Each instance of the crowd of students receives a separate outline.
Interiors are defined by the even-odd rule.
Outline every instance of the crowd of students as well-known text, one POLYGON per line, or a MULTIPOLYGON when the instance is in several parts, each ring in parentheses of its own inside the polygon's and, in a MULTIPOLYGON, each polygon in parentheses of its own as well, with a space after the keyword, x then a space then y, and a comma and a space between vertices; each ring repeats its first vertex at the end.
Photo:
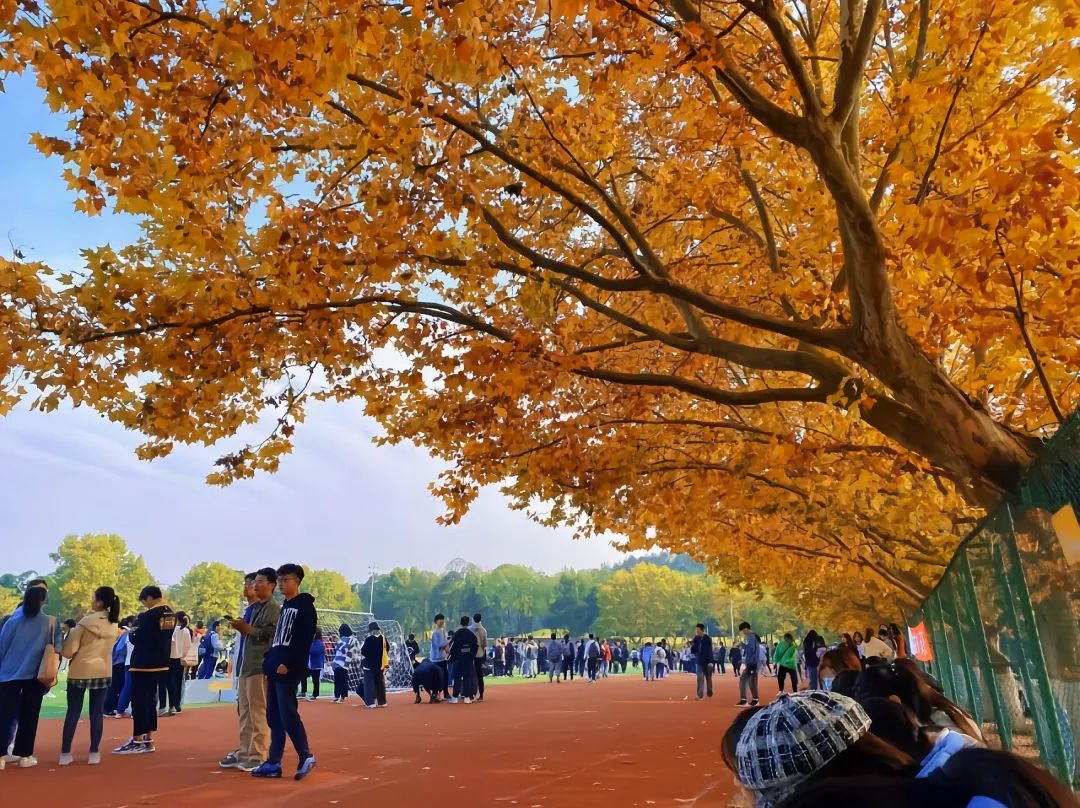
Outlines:
MULTIPOLYGON (((57 682, 61 658, 70 660, 67 678, 67 707, 59 765, 72 765, 74 737, 85 703, 89 702, 90 741, 87 764, 100 764, 104 715, 123 717, 130 711, 133 732, 129 741, 112 750, 117 755, 138 755, 156 752, 154 736, 160 716, 181 713, 184 678, 196 667, 192 648, 201 643, 205 651, 197 665, 212 674, 225 648, 217 642, 198 639, 185 614, 172 611, 158 586, 145 586, 138 598, 144 610, 136 617, 120 619, 121 603, 112 587, 98 587, 84 616, 74 625, 60 624, 43 610, 48 596, 48 582, 40 579, 29 582, 21 604, 3 623, 0 633, 0 752, 0 770, 12 764, 24 769, 38 764, 34 752, 40 710, 45 693, 57 682)), ((297 688, 308 671, 308 656, 318 626, 313 596, 299 591, 305 572, 299 565, 286 564, 276 569, 267 567, 245 576, 243 594, 247 604, 243 618, 226 618, 239 636, 236 658, 239 746, 221 760, 220 766, 250 772, 256 777, 281 778, 286 737, 291 740, 299 758, 295 778, 302 779, 316 766, 297 704, 297 688), (280 588, 281 604, 273 596, 280 588)), ((374 707, 386 705, 384 682, 380 691, 387 645, 376 623, 370 624, 368 639, 383 652, 367 665, 375 667, 368 692, 374 707)), ((366 639, 362 659, 376 657, 369 649, 366 639)), ((217 625, 212 625, 207 637, 217 636, 217 625)))
MULTIPOLYGON (((979 723, 946 698, 937 682, 909 659, 905 639, 894 623, 843 635, 831 646, 814 630, 797 643, 790 633, 769 647, 746 621, 739 625, 738 660, 726 655, 739 679, 740 712, 723 737, 721 755, 746 799, 756 808, 833 808, 838 805, 1004 808, 1078 806, 1073 793, 1040 768, 1013 754, 987 749, 979 723), (767 706, 759 702, 758 675, 773 666, 782 692, 767 706)), ((62 659, 68 660, 67 701, 59 765, 71 765, 80 716, 89 703, 89 765, 100 764, 104 715, 124 716, 130 706, 133 736, 113 753, 133 756, 154 752, 158 717, 182 712, 183 679, 202 664, 191 650, 199 644, 218 661, 225 648, 199 637, 185 614, 172 611, 157 586, 146 586, 139 595, 142 613, 121 620, 121 601, 110 586, 98 587, 82 619, 62 624, 46 612, 47 581, 30 581, 20 606, 0 624, 0 752, 0 768, 35 766, 34 747, 43 696, 56 683, 62 659)), ((239 742, 218 764, 263 778, 280 778, 287 738, 297 752, 296 780, 310 774, 316 763, 297 704, 310 678, 316 699, 327 646, 318 629, 314 598, 300 590, 304 569, 287 563, 276 569, 267 567, 244 577, 244 617, 225 619, 238 636, 234 673, 237 679, 239 742)), ((696 674, 698 700, 713 697, 713 672, 723 668, 723 640, 713 640, 702 623, 677 653, 664 640, 630 651, 624 641, 553 635, 546 641, 500 639, 490 643, 480 614, 461 617, 452 633, 441 613, 435 617, 428 657, 421 659, 414 635, 408 640, 416 702, 470 703, 484 700, 484 679, 497 669, 534 677, 546 672, 552 684, 579 676, 592 683, 632 661, 648 680, 664 678, 669 668, 696 674)), ((348 672, 354 663, 363 671, 358 689, 371 710, 387 706, 385 675, 390 645, 374 621, 362 641, 344 624, 332 649, 336 701, 344 701, 350 689, 348 672)))

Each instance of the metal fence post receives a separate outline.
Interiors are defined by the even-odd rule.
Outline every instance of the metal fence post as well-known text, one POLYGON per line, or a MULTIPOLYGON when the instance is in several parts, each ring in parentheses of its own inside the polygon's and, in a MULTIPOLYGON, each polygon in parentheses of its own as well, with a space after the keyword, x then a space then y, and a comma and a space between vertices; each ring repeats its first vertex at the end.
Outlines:
POLYGON ((974 619, 976 632, 975 638, 981 664, 986 672, 986 681, 993 705, 995 719, 1002 748, 1010 752, 1012 748, 1012 717, 1004 705, 1004 700, 999 688, 989 651, 989 646, 974 584, 974 580, 966 548, 961 550, 958 570, 960 586, 960 595, 965 603, 967 613, 974 619))
POLYGON ((1040 642, 1039 633, 1021 558, 1017 548, 1011 508, 1005 504, 1004 512, 1008 521, 1008 540, 994 543, 997 549, 1003 542, 1009 563, 1004 564, 1003 584, 1006 590, 1006 600, 1011 611, 1023 650, 1022 670, 1029 700, 1039 702, 1041 710, 1034 709, 1035 705, 1031 704, 1035 727, 1046 765, 1064 782, 1069 782, 1069 778, 1064 741, 1053 695, 1051 691, 1047 666, 1040 642), (1039 721, 1039 712, 1045 719, 1039 721))
MULTIPOLYGON (((981 702, 981 697, 970 661, 971 660, 963 632, 961 614, 958 608, 957 598, 951 579, 954 570, 951 565, 938 592, 943 603, 943 607, 951 618, 958 646, 964 683, 968 698, 969 708, 980 726, 983 721, 983 712, 981 702)), ((978 620, 978 611, 970 618, 978 620)))
POLYGON ((952 658, 946 632, 938 591, 931 594, 926 603, 929 609, 931 624, 932 641, 934 646, 934 658, 938 665, 938 677, 948 697, 954 701, 958 701, 952 665, 952 658))

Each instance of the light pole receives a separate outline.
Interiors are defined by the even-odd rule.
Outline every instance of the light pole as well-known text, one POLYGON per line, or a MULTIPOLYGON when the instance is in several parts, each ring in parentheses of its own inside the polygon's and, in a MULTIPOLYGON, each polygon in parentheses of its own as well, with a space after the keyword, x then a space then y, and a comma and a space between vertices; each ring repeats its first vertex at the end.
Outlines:
POLYGON ((373 599, 374 595, 375 577, 377 569, 374 565, 370 565, 369 568, 370 582, 369 611, 374 618, 373 599))

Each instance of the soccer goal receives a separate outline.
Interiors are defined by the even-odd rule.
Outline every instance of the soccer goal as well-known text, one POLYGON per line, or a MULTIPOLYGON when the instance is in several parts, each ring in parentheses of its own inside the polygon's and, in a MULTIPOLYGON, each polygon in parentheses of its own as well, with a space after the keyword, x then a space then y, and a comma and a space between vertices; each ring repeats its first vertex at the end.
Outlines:
MULTIPOLYGON (((373 621, 378 623, 389 644, 389 669, 386 675, 386 686, 389 691, 411 690, 412 667, 405 643, 405 637, 400 624, 396 621, 378 618, 369 613, 324 609, 317 609, 319 627, 327 649, 326 661, 320 678, 322 682, 332 683, 334 679, 332 666, 335 646, 339 638, 339 631, 342 624, 348 625, 361 643, 368 634, 368 624, 373 621)), ((358 662, 347 669, 350 692, 356 692, 362 680, 362 675, 358 662)))

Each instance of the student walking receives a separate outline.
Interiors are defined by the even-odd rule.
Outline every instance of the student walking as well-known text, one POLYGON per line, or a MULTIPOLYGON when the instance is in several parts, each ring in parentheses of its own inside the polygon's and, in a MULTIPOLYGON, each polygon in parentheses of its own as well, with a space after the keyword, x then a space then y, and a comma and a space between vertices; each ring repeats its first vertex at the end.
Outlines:
POLYGON ((114 754, 129 755, 151 753, 156 750, 152 736, 157 729, 157 700, 159 683, 169 670, 172 636, 177 624, 175 614, 164 600, 160 587, 152 585, 143 588, 138 599, 146 609, 137 619, 135 628, 128 634, 133 647, 130 666, 133 733, 129 741, 113 750, 114 754))
POLYGON ((309 648, 308 663, 305 677, 301 681, 301 690, 300 694, 307 702, 316 701, 319 696, 321 675, 325 665, 326 649, 321 630, 316 628, 315 635, 309 648), (312 696, 307 696, 307 684, 309 677, 312 685, 312 696))
POLYGON ((742 657, 746 664, 745 669, 739 677, 739 700, 735 706, 757 706, 759 702, 758 693, 758 668, 762 651, 759 637, 752 631, 750 622, 743 621, 738 628, 744 638, 744 644, 742 650, 742 657), (747 699, 747 691, 752 698, 748 703, 747 699))
POLYGON ((706 697, 713 698, 713 692, 712 676, 713 672, 713 650, 712 641, 705 628, 705 624, 699 623, 695 627, 695 636, 691 644, 691 651, 696 663, 696 674, 697 684, 696 697, 698 701, 706 697))
POLYGON ((597 679, 600 667, 600 662, 602 658, 602 649, 591 632, 585 645, 585 657, 587 665, 587 674, 589 683, 594 683, 597 679))
POLYGON ((210 626, 209 631, 205 634, 200 642, 201 661, 196 678, 202 680, 213 679, 216 670, 218 659, 223 650, 219 629, 220 621, 214 621, 210 626))
POLYGON ((819 681, 818 670, 819 658, 817 652, 819 645, 824 645, 816 631, 811 629, 806 635, 802 643, 803 651, 803 660, 810 690, 819 690, 819 681))
POLYGON ((266 761, 251 773, 256 778, 280 778, 282 774, 281 762, 284 752, 286 736, 291 740, 299 759, 299 764, 293 779, 302 780, 313 770, 317 762, 310 749, 306 730, 299 714, 297 698, 297 686, 307 670, 308 654, 317 626, 317 615, 312 594, 299 592, 304 575, 304 569, 298 564, 285 564, 277 569, 278 584, 284 599, 271 647, 265 656, 264 671, 267 676, 267 704, 266 711, 271 737, 266 761))
POLYGON ((784 692, 785 678, 790 678, 792 693, 798 692, 797 653, 797 647, 791 634, 787 632, 775 647, 773 653, 773 661, 776 665, 778 673, 779 692, 784 692))
POLYGON ((388 707, 385 680, 385 672, 389 665, 389 645, 377 622, 371 622, 368 627, 369 634, 361 646, 361 662, 364 685, 364 700, 367 708, 388 707))
POLYGON ((560 672, 563 657, 564 647, 562 643, 558 640, 557 634, 553 632, 550 636, 550 642, 547 647, 547 655, 549 684, 554 681, 556 683, 560 682, 560 672))
POLYGON ((733 670, 733 674, 737 679, 740 675, 741 665, 743 658, 743 651, 742 647, 734 639, 728 656, 733 670))
POLYGON ((10 761, 22 769, 38 765, 34 753, 41 704, 46 693, 56 682, 63 637, 58 620, 42 611, 48 590, 34 585, 25 591, 22 604, 7 620, 0 631, 0 755, 7 752, 14 732, 14 745, 11 757, 0 758, 0 771, 10 761))
POLYGON ((67 683, 67 709, 63 729, 59 765, 66 766, 73 762, 72 743, 88 692, 89 706, 90 743, 88 763, 94 765, 100 764, 100 744, 103 733, 105 699, 111 682, 112 670, 112 649, 119 631, 120 599, 111 587, 99 587, 94 594, 90 612, 81 619, 65 640, 62 652, 64 658, 71 660, 67 683))
POLYGON ((569 680, 572 682, 574 678, 576 665, 576 656, 575 646, 571 635, 569 633, 564 636, 562 663, 563 669, 563 679, 565 680, 569 672, 569 680))
POLYGON ((245 772, 254 772, 267 757, 269 752, 269 727, 267 717, 267 692, 264 661, 276 631, 280 608, 273 596, 277 581, 277 574, 274 568, 267 567, 258 570, 246 590, 251 592, 252 601, 246 608, 243 618, 231 620, 231 626, 240 634, 237 665, 237 701, 239 724, 239 747, 222 758, 218 765, 223 768, 236 768, 245 772))

